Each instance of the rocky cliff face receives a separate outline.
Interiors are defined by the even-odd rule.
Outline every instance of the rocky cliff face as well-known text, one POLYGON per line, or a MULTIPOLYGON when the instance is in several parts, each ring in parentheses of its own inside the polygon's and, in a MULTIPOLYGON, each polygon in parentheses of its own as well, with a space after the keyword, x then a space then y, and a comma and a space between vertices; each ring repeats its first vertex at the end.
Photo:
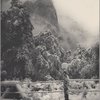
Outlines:
POLYGON ((38 34, 40 32, 48 30, 52 31, 54 34, 54 35, 58 36, 59 25, 58 24, 58 20, 55 8, 53 5, 52 0, 31 0, 23 2, 24 4, 24 5, 30 14, 31 16, 31 18, 30 18, 33 25, 34 25, 35 29, 33 30, 33 34, 38 34))

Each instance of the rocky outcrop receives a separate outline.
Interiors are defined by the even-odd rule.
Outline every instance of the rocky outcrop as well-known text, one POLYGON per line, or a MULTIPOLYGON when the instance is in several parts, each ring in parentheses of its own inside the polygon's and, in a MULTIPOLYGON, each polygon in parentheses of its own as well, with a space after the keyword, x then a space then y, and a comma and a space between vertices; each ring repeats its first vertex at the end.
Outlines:
POLYGON ((42 32, 48 30, 49 30, 53 32, 53 34, 57 36, 58 34, 59 27, 58 22, 58 20, 55 8, 53 4, 52 0, 31 0, 23 2, 25 7, 26 7, 27 11, 30 13, 31 17, 31 19, 30 17, 31 21, 35 28, 33 31, 33 34, 39 34, 37 33, 42 32))

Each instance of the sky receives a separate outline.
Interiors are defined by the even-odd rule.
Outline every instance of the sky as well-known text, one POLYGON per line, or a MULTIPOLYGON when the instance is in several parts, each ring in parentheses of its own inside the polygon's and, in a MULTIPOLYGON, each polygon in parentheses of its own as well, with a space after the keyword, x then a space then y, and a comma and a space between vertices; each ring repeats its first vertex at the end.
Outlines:
POLYGON ((99 0, 52 0, 54 3, 55 7, 57 11, 58 16, 70 16, 74 19, 83 27, 88 31, 90 35, 95 36, 97 36, 99 33, 99 0))

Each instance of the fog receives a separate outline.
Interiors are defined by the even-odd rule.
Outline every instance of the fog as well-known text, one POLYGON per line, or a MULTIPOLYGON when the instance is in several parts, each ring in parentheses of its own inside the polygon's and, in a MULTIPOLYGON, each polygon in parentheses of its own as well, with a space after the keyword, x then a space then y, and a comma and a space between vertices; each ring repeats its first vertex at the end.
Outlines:
POLYGON ((99 30, 99 0, 52 0, 56 9, 60 25, 61 24, 66 30, 66 26, 68 26, 69 25, 70 27, 70 23, 69 23, 68 19, 66 19, 66 17, 68 18, 69 17, 73 19, 75 21, 80 25, 81 28, 88 32, 84 33, 85 37, 86 35, 87 41, 85 41, 85 45, 88 44, 87 46, 91 45, 92 44, 98 40, 99 30))
MULTIPOLYGON (((58 16, 70 16, 77 21, 87 30, 93 35, 97 35, 99 30, 99 0, 53 0, 55 6, 57 11, 58 16)), ((59 20, 61 20, 60 18, 59 20)))

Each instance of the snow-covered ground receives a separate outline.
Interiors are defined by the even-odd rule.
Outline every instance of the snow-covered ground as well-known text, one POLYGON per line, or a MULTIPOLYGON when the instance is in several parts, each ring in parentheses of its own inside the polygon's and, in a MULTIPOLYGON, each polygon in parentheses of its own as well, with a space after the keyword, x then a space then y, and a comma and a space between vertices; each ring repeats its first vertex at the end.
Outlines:
POLYGON ((100 91, 97 90, 100 90, 100 85, 97 81, 97 83, 93 81, 86 81, 85 84, 87 88, 87 91, 90 90, 89 93, 88 91, 86 97, 87 98, 82 98, 83 92, 79 92, 79 94, 77 90, 83 90, 84 88, 83 83, 84 85, 84 81, 72 81, 74 82, 70 82, 69 89, 74 89, 75 91, 69 93, 69 99, 72 100, 100 100, 100 91), (94 92, 93 93, 93 91, 94 91, 94 92))
POLYGON ((28 96, 29 97, 33 99, 31 100, 64 100, 64 95, 63 82, 59 81, 49 81, 51 82, 47 81, 49 82, 36 82, 28 83, 26 81, 26 85, 25 83, 21 85, 23 86, 21 86, 28 96))
POLYGON ((86 97, 86 99, 84 98, 82 98, 82 93, 78 94, 80 95, 72 94, 74 95, 69 95, 69 100, 100 100, 100 92, 91 93, 89 92, 86 97))

